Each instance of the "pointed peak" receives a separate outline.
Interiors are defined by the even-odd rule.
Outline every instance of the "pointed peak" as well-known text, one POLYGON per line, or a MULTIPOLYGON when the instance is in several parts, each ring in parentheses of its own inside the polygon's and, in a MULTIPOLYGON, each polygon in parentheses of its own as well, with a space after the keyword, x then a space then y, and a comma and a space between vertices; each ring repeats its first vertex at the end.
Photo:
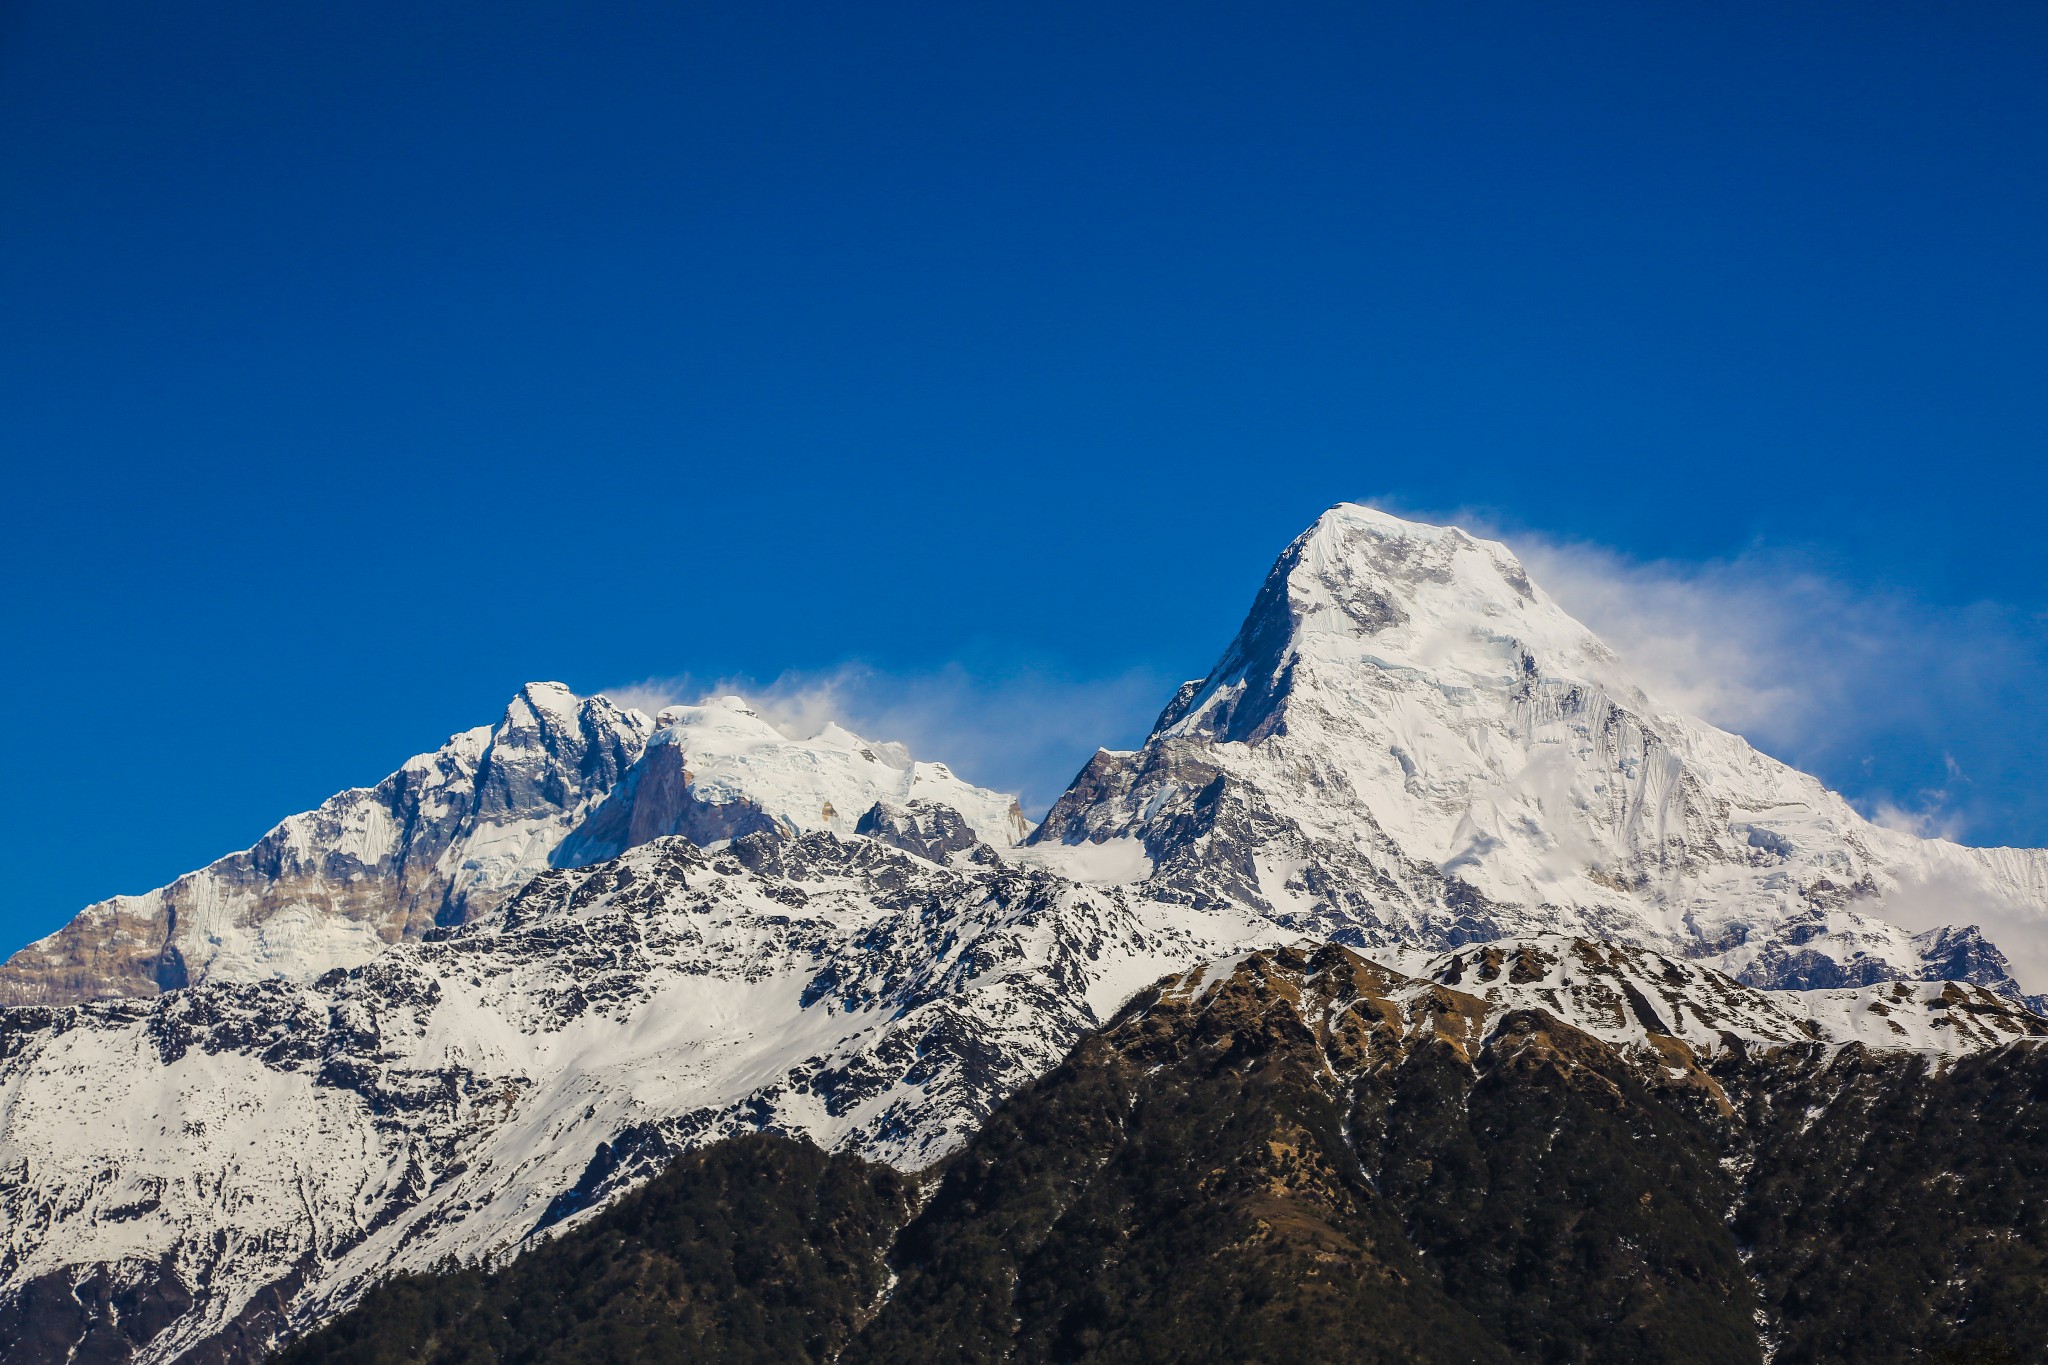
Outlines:
MULTIPOLYGON (((1536 602, 1536 592, 1519 560, 1505 544, 1476 537, 1458 527, 1410 521, 1361 504, 1343 503, 1329 509, 1283 555, 1274 572, 1286 568, 1292 596, 1333 596, 1341 602, 1361 597, 1401 598, 1449 593, 1474 604, 1496 599, 1503 607, 1536 602)), ((1377 607, 1370 613, 1376 620, 1386 614, 1377 607)))
POLYGON ((654 729, 654 722, 642 712, 621 706, 603 693, 583 698, 562 682, 543 680, 523 684, 508 703, 499 723, 488 732, 498 742, 537 732, 548 743, 580 735, 586 740, 602 734, 629 736, 636 749, 654 729))
POLYGON ((567 685, 558 681, 541 680, 529 682, 521 686, 516 696, 535 708, 559 712, 564 711, 573 712, 581 700, 567 685))
POLYGON ((553 681, 532 681, 521 686, 507 705, 498 729, 508 731, 537 726, 545 730, 575 726, 582 699, 564 684, 553 681))
POLYGON ((1446 665, 1496 675, 1515 675, 1536 665, 1529 648, 1573 658, 1605 652, 1587 631, 1540 594, 1506 546, 1472 536, 1460 528, 1410 521, 1362 504, 1343 503, 1329 509, 1278 556, 1231 646, 1200 685, 1185 685, 1161 714, 1153 734, 1171 729, 1219 701, 1228 702, 1219 733, 1233 740, 1255 739, 1283 723, 1276 709, 1294 684, 1295 665, 1306 656, 1317 658, 1325 679, 1389 668, 1440 669, 1446 665))
POLYGON ((1402 517, 1367 504, 1351 502, 1339 502, 1327 509, 1310 528, 1309 535, 1326 527, 1342 525, 1368 528, 1391 537, 1433 540, 1449 537, 1475 539, 1456 526, 1420 521, 1402 517))

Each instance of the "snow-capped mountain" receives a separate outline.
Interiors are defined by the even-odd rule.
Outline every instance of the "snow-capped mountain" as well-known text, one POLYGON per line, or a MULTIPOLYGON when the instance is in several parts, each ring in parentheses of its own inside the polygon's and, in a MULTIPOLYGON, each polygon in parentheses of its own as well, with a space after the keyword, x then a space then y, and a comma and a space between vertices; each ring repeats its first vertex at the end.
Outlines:
POLYGON ((0 965, 0 1004, 54 1004, 143 996, 201 981, 303 980, 366 961, 392 943, 489 913, 544 868, 599 861, 658 836, 680 833, 704 842, 752 829, 831 830, 847 835, 875 802, 940 802, 961 814, 977 835, 1006 846, 1030 832, 1014 798, 972 786, 941 764, 915 761, 900 745, 869 743, 833 724, 808 739, 789 739, 734 696, 666 709, 654 720, 601 696, 578 698, 559 682, 523 686, 495 726, 462 731, 434 752, 415 757, 374 787, 352 789, 283 822, 252 847, 151 892, 102 901, 0 965))
POLYGON ((546 865, 547 857, 641 756, 653 727, 646 717, 600 698, 579 699, 558 683, 536 683, 520 689, 497 724, 459 732, 434 752, 414 757, 373 787, 351 789, 279 824, 253 846, 150 892, 101 901, 0 965, 0 1004, 49 1004, 150 995, 197 981, 303 977, 365 961, 391 943, 495 907, 546 865))
POLYGON ((2019 1004, 1999 951, 1962 922, 1915 937, 1879 916, 1886 896, 1920 878, 2021 908, 2048 905, 2048 861, 2037 851, 1965 849, 1876 829, 1816 782, 1653 700, 1495 544, 1342 506, 1288 548, 1215 671, 1180 691, 1140 751, 1097 754, 1029 839, 1013 802, 838 729, 793 741, 733 698, 646 716, 554 688, 528 687, 497 730, 470 732, 371 791, 341 797, 272 834, 328 880, 272 876, 253 850, 218 876, 251 906, 192 930, 195 873, 130 918, 135 956, 175 946, 191 985, 160 996, 0 1011, 0 1325, 31 1323, 60 1359, 91 1337, 98 1358, 248 1360, 394 1270, 506 1253, 583 1217, 687 1145, 767 1128, 918 1169, 955 1150, 1004 1096, 1047 1070, 1147 984, 1277 944, 1331 939, 1498 1012, 1538 1009, 1664 1067, 1738 1048, 1980 1052, 2048 1029, 2019 1004), (385 881, 376 936, 340 937, 356 918, 301 889, 385 881), (227 951, 289 922, 319 951, 227 951), (412 772, 449 772, 433 801, 400 799, 412 772))
POLYGON ((1281 555, 1237 636, 1209 676, 1183 686, 1140 751, 1098 753, 1033 836, 1035 843, 1140 840, 1162 888, 1198 904, 1225 897, 1301 932, 1367 946, 1460 943, 1515 934, 1566 932, 1712 961, 1743 980, 1766 986, 1834 986, 1944 974, 1953 949, 1922 941, 1884 915, 1892 897, 1952 905, 1958 924, 1986 906, 2048 927, 2048 851, 1969 848, 1874 826, 1822 783, 1649 696, 1612 652, 1543 592, 1504 545, 1347 504, 1331 510, 1281 555))
POLYGON ((778 828, 794 834, 822 830, 852 836, 861 817, 877 803, 931 802, 955 810, 980 839, 1004 848, 1023 838, 1031 829, 1013 797, 977 788, 954 775, 943 763, 915 761, 900 744, 868 742, 832 723, 805 740, 790 739, 737 696, 721 696, 696 706, 665 707, 656 718, 656 732, 643 758, 553 857, 556 866, 575 866, 609 857, 656 837, 680 833, 703 845, 759 829, 778 828))

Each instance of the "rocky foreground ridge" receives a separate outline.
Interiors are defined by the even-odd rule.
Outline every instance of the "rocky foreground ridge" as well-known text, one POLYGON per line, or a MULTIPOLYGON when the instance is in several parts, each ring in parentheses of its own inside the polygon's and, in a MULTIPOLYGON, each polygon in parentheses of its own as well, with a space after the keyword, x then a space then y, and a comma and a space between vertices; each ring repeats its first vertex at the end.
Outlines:
POLYGON ((648 716, 546 684, 525 688, 502 720, 281 826, 256 847, 147 896, 104 903, 0 968, 15 1008, 0 1012, 0 1337, 45 1343, 33 1359, 254 1360, 396 1273, 517 1253, 579 1226, 686 1151, 762 1131, 919 1172, 970 1146, 1003 1100, 1047 1073, 1163 975, 1221 980, 1291 944, 1305 965, 1345 944, 1385 979, 1373 991, 1403 1017, 1447 991, 1476 1001, 1462 1063, 1478 1078, 1500 1054, 1507 1020, 1537 1012, 1726 1127, 1767 1089, 1876 1070, 1927 1078, 2024 1065, 2043 1026, 2003 957, 1962 915, 1914 935, 1886 916, 1899 896, 2037 915, 2048 905, 2048 857, 2035 850, 1975 850, 1875 828, 1813 780, 1654 700, 1496 544, 1341 506, 1288 548, 1216 669, 1175 697, 1140 750, 1098 753, 1035 831, 1007 798, 838 728, 791 739, 732 697, 648 716))
POLYGON ((922 1190, 891 1168, 758 1134, 700 1148, 593 1222, 491 1274, 472 1270, 400 1278, 283 1356, 286 1365, 719 1358, 862 1362, 1017 1361, 1754 1362, 2014 1361, 2048 1335, 2042 1271, 2048 1057, 2037 1020, 1956 988, 1948 1007, 2025 1039, 1942 1066, 1920 1054, 1786 1040, 1699 1047, 1657 1024, 1690 1020, 1702 995, 1739 1014, 1761 1002, 1635 953, 1564 940, 1469 950, 1414 978, 1335 946, 1267 951, 1165 980, 998 1110, 922 1190))

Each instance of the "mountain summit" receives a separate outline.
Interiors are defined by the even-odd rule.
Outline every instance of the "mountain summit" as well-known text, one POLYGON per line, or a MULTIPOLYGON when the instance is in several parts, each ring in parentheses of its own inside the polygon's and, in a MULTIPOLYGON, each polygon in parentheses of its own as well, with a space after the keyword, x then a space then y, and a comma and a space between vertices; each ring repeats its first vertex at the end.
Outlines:
POLYGON ((497 723, 458 733, 432 753, 415 756, 373 787, 350 789, 280 823, 253 846, 142 895, 118 896, 87 907, 62 929, 26 947, 0 966, 0 1004, 56 1004, 151 995, 199 981, 305 977, 363 962, 390 944, 493 909, 546 865, 547 855, 639 758, 653 727, 646 717, 598 697, 581 700, 560 683, 536 682, 520 688, 497 723))
POLYGON ((959 812, 979 837, 1010 845, 1030 830, 1013 798, 967 784, 941 763, 917 762, 900 745, 870 743, 834 724, 805 740, 787 737, 737 696, 664 709, 655 719, 601 696, 579 698, 560 682, 533 682, 519 689, 496 725, 457 733, 433 753, 415 756, 374 787, 350 789, 278 825, 253 846, 150 892, 101 901, 0 965, 0 1005, 56 1004, 147 996, 201 981, 309 980, 332 968, 358 966, 394 943, 490 915, 540 871, 608 859, 655 838, 681 834, 705 843, 744 832, 829 830, 848 836, 876 803, 936 802, 959 812))
POLYGON ((1893 897, 1943 895, 1962 913, 1988 904, 2018 916, 2048 912, 2048 855, 2038 850, 1978 850, 1876 827, 1819 782, 1651 696, 1611 650, 1542 591, 1503 544, 1345 504, 1329 511, 1279 557, 1236 636, 1208 676, 1183 686, 1138 752, 1097 754, 1033 838, 1072 845, 1138 839, 1166 882, 1193 900, 1227 895, 1299 930, 1358 944, 1447 946, 1514 933, 1559 931, 1631 942, 1714 963, 1763 986, 1836 986, 1923 975, 1930 961, 1911 933, 1885 916, 1893 897))

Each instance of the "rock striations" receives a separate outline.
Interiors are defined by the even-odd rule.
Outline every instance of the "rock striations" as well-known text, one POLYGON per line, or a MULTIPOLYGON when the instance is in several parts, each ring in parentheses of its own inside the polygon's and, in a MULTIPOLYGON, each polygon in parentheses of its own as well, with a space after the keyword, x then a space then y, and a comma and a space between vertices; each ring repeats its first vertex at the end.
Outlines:
MULTIPOLYGON (((1139 751, 1097 754, 1034 832, 1010 799, 834 727, 794 740, 733 697, 646 715, 540 683, 522 690, 503 720, 280 826, 255 847, 146 896, 104 902, 0 968, 11 1009, 0 1013, 0 1339, 40 1343, 22 1360, 253 1361, 397 1273, 507 1256, 578 1227, 681 1154, 742 1134, 775 1133, 915 1172, 963 1151, 1011 1094, 1054 1071, 1135 997, 1119 1038, 1251 974, 1283 995, 1347 984, 1349 1087, 1390 1047, 1440 1058, 1447 1096, 1514 1059, 1589 1057, 1721 1134, 1699 1200, 1731 1199, 1745 1169, 1776 1171, 1761 1217, 1795 1228, 1798 1175, 1727 1126, 1781 1124, 1774 1085, 1854 1135, 1853 1087, 2027 1064, 2046 1025, 1962 909, 1996 903, 2008 919, 2048 908, 2048 859, 2038 851, 1970 849, 1875 828, 1816 782, 1644 694, 1609 651, 1549 600, 1502 546, 1349 506, 1336 508, 1285 552, 1216 670, 1181 690, 1139 751), (1886 917, 1896 897, 1939 893, 1959 908, 1954 924, 1913 935, 1886 917)), ((1330 1244, 1386 1246, 1385 1282, 1438 1286, 1401 1312, 1447 1313, 1512 1354, 1553 1338, 1434 1279, 1450 1244, 1405 1223, 1399 1252, 1381 1212, 1331 1224, 1330 1244)), ((1710 1294, 1741 1284, 1742 1263, 1700 1251, 1710 1294)), ((1389 1167, 1336 1176, 1354 1205, 1389 1167)), ((875 1332, 920 1302, 908 1277, 875 1332)), ((1689 1303, 1684 1271, 1671 1270, 1655 1293, 1689 1303)), ((1387 1118, 1352 1107, 1348 1143, 1387 1118)), ((1787 1241, 1783 1275, 1820 1275, 1787 1241)), ((1607 1312, 1594 1285, 1573 1324, 1607 1312)))
POLYGON ((754 830, 852 832, 875 801, 935 801, 961 813, 979 835, 1008 846, 1030 831, 1013 798, 972 786, 939 763, 916 762, 899 745, 870 744, 832 724, 808 739, 789 739, 735 696, 665 709, 653 721, 602 696, 580 700, 558 682, 522 687, 497 725, 459 733, 434 753, 417 756, 373 788, 352 789, 283 822, 254 846, 157 890, 91 905, 60 931, 23 949, 0 967, 0 1004, 56 1004, 138 997, 205 981, 309 980, 336 966, 357 966, 390 944, 490 913, 542 869, 598 861, 658 837, 681 834, 703 843, 754 830))

